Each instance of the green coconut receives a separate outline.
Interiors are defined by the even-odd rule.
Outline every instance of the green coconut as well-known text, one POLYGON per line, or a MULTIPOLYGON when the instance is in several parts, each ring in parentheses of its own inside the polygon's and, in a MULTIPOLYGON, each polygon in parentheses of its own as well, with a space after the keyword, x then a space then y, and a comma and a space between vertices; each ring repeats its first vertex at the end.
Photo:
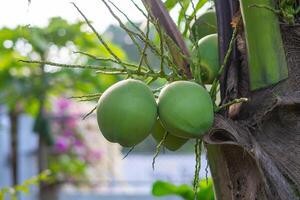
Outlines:
POLYGON ((203 83, 206 84, 212 84, 215 78, 217 78, 220 68, 219 58, 218 45, 218 38, 217 34, 210 34, 212 35, 208 35, 203 38, 198 42, 198 46, 194 49, 192 54, 194 62, 196 62, 196 66, 194 67, 200 67, 201 71, 201 78, 203 83))
POLYGON ((217 19, 215 11, 211 10, 209 11, 208 11, 199 16, 196 21, 192 26, 191 31, 190 38, 192 41, 193 42, 198 42, 199 40, 207 35, 217 33, 217 19))
POLYGON ((117 143, 125 147, 132 147, 143 141, 148 136, 149 136, 157 118, 157 106, 155 98, 149 87, 141 81, 130 79, 119 82, 107 89, 99 99, 97 110, 97 119, 100 130, 105 138, 110 142, 117 143))
POLYGON ((158 105, 159 117, 161 121, 164 128, 169 132, 176 136, 186 138, 200 138, 212 127, 214 118, 213 104, 210 96, 206 90, 200 85, 193 82, 187 81, 178 81, 170 84, 163 88, 159 96, 158 101, 158 105))
MULTIPOLYGON (((173 135, 174 134, 169 133, 167 136, 167 137, 163 144, 167 149, 171 151, 175 151, 181 148, 188 140, 188 139, 178 137, 173 135)), ((152 131, 152 135, 154 139, 155 139, 157 143, 161 142, 167 132, 162 125, 159 119, 156 122, 152 131)))

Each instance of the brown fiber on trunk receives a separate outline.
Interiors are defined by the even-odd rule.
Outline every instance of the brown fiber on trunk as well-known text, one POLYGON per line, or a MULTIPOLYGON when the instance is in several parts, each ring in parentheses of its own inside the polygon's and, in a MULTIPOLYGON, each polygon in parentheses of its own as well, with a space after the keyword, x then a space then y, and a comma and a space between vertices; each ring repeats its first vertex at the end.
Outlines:
MULTIPOLYGON (((257 200, 265 199, 270 200, 289 200, 300 199, 300 87, 300 26, 292 26, 282 25, 282 32, 289 68, 289 78, 272 87, 252 92, 248 90, 248 78, 245 53, 241 47, 242 52, 238 52, 234 55, 221 80, 222 84, 222 96, 223 102, 236 97, 248 97, 250 102, 242 105, 238 114, 234 119, 229 119, 227 110, 221 113, 216 115, 214 127, 212 131, 205 136, 204 140, 208 149, 208 154, 211 170, 215 185, 216 195, 218 200, 257 200)), ((235 1, 219 0, 216 2, 217 12, 219 4, 227 4, 229 9, 235 1)), ((220 40, 225 47, 228 40, 223 40, 225 34, 220 30, 220 40)), ((243 33, 240 32, 237 44, 242 46, 243 42, 243 33)), ((228 21, 218 20, 222 28, 228 26, 228 21)), ((235 14, 231 11, 226 12, 231 16, 235 14)))

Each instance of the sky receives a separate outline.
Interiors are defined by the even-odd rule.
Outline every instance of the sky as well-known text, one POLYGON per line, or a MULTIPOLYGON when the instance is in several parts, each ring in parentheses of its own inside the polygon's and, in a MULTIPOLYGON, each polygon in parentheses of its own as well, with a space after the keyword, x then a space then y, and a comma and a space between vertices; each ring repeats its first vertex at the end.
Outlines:
MULTIPOLYGON (((101 0, 30 0, 31 2, 29 5, 28 0, 1 0, 0 13, 0 28, 5 26, 13 28, 19 25, 24 26, 30 25, 45 26, 47 25, 49 18, 59 16, 71 22, 74 22, 79 20, 83 20, 79 13, 71 3, 72 2, 76 3, 76 4, 94 25, 98 31, 102 32, 111 24, 118 24, 115 19, 111 15, 101 0)), ((115 4, 132 19, 137 22, 145 21, 144 17, 135 7, 130 0, 110 0, 115 4)), ((171 11, 171 16, 176 20, 178 16, 179 6, 171 11)), ((134 0, 139 6, 143 8, 143 5, 140 0, 134 0)), ((210 6, 208 5, 204 7, 203 11, 210 6)), ((125 21, 126 21, 124 17, 119 17, 125 21)))
MULTIPOLYGON (((66 19, 71 22, 74 22, 78 20, 83 20, 79 14, 74 7, 70 2, 76 3, 77 5, 89 19, 99 31, 104 31, 108 25, 113 24, 117 24, 113 17, 111 16, 101 0, 31 0, 31 3, 29 5, 27 0, 2 0, 0 8, 0 27, 7 26, 12 28, 18 25, 33 25, 46 26, 49 18, 56 16, 59 16, 66 19)), ((125 12, 130 17, 136 21, 140 21, 144 20, 143 16, 139 12, 129 0, 111 0, 125 12)), ((136 0, 134 1, 142 7, 141 0, 136 0)))

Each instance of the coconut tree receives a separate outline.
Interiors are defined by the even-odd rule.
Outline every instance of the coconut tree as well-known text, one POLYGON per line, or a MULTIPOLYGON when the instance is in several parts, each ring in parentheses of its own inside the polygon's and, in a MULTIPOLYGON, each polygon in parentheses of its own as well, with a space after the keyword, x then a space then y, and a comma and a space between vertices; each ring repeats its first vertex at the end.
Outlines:
MULTIPOLYGON (((229 102, 240 97, 246 97, 250 100, 246 103, 235 104, 220 110, 215 116, 215 122, 211 131, 205 135, 203 139, 207 148, 209 164, 214 182, 216 199, 299 199, 300 184, 299 183, 300 167, 298 150, 300 145, 299 140, 298 122, 299 98, 298 89, 299 83, 297 66, 299 65, 299 28, 297 27, 299 10, 299 1, 253 1, 243 0, 237 1, 215 0, 215 8, 217 13, 220 63, 224 63, 224 70, 220 77, 221 105, 225 105, 229 102)), ((166 12, 163 8, 162 3, 157 0, 144 1, 151 5, 151 12, 164 23, 173 24, 164 17, 166 12), (161 12, 156 12, 159 8, 161 8, 161 12)), ((171 36, 175 31, 170 31, 171 36)))
MULTIPOLYGON (((298 121, 299 109, 299 71, 297 67, 300 61, 298 15, 300 11, 299 1, 245 0, 214 0, 217 19, 219 69, 217 75, 213 80, 209 93, 214 103, 214 124, 208 132, 204 135, 197 132, 190 138, 196 138, 196 155, 197 161, 194 185, 194 192, 198 190, 199 157, 201 149, 201 141, 205 144, 217 199, 299 199, 300 184, 299 141, 298 121), (220 104, 215 103, 218 92, 220 92, 220 104)), ((127 63, 114 54, 106 44, 101 35, 97 33, 92 24, 75 4, 76 8, 97 36, 101 44, 111 53, 111 60, 121 67, 106 68, 98 66, 93 66, 99 73, 124 75, 124 78, 131 78, 142 79, 149 85, 157 80, 162 79, 168 82, 179 80, 188 80, 196 82, 204 87, 202 79, 206 72, 210 73, 210 68, 202 67, 200 55, 191 53, 191 49, 185 42, 185 36, 194 33, 190 27, 192 20, 197 21, 197 12, 204 6, 207 1, 184 1, 168 0, 164 3, 160 0, 143 0, 146 9, 141 9, 133 0, 132 2, 147 20, 146 30, 142 30, 134 25, 134 30, 127 28, 111 8, 118 8, 112 1, 101 0, 123 28, 127 32, 139 51, 141 58, 138 64, 127 63), (146 49, 151 49, 161 61, 159 71, 153 69, 147 60, 146 49), (178 20, 179 29, 171 18, 166 8, 170 9, 177 5, 181 8, 178 20), (150 24, 155 27, 159 36, 159 45, 153 43, 149 38, 149 28, 150 24), (143 41, 144 45, 140 46, 136 41, 143 41), (190 8, 194 11, 187 15, 190 8)), ((79 66, 40 61, 25 61, 31 63, 42 63, 56 66, 77 68, 79 66)), ((157 147, 157 151, 167 138, 167 131, 157 147)), ((192 37, 196 49, 203 44, 192 37)), ((158 88, 152 91, 156 94, 162 88, 158 88)), ((199 120, 206 117, 202 112, 199 120)), ((201 22, 197 26, 201 30, 201 22)), ((119 14, 125 14, 118 9, 119 14)), ((83 66, 88 69, 92 66, 83 66)))

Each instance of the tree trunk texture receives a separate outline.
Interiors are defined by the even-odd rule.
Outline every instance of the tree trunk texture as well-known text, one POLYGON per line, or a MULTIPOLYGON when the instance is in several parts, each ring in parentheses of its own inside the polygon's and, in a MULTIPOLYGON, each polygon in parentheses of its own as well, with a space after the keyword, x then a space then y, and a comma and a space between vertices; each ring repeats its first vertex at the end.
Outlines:
MULTIPOLYGON (((41 133, 39 133, 39 138, 38 155, 38 159, 39 173, 41 173, 46 170, 48 169, 48 147, 47 145, 41 137, 41 133)), ((54 185, 50 185, 47 183, 40 182, 39 200, 57 200, 58 198, 58 194, 56 193, 58 190, 59 186, 54 185)))
POLYGON ((11 160, 12 178, 12 183, 13 185, 17 185, 18 183, 18 115, 17 111, 13 110, 9 112, 10 125, 11 141, 11 160))
MULTIPOLYGON (((208 151, 208 158, 215 187, 216 196, 218 200, 293 200, 300 199, 300 26, 292 26, 282 25, 281 29, 289 68, 289 78, 271 87, 255 91, 250 91, 248 83, 248 70, 243 30, 239 28, 239 33, 231 61, 226 68, 221 80, 221 97, 223 103, 239 97, 249 97, 249 102, 242 105, 236 105, 228 109, 216 114, 214 127, 212 131, 203 138, 208 151)), ((239 11, 238 0, 216 0, 216 7, 218 18, 220 53, 222 61, 231 37, 231 19, 239 11)))

